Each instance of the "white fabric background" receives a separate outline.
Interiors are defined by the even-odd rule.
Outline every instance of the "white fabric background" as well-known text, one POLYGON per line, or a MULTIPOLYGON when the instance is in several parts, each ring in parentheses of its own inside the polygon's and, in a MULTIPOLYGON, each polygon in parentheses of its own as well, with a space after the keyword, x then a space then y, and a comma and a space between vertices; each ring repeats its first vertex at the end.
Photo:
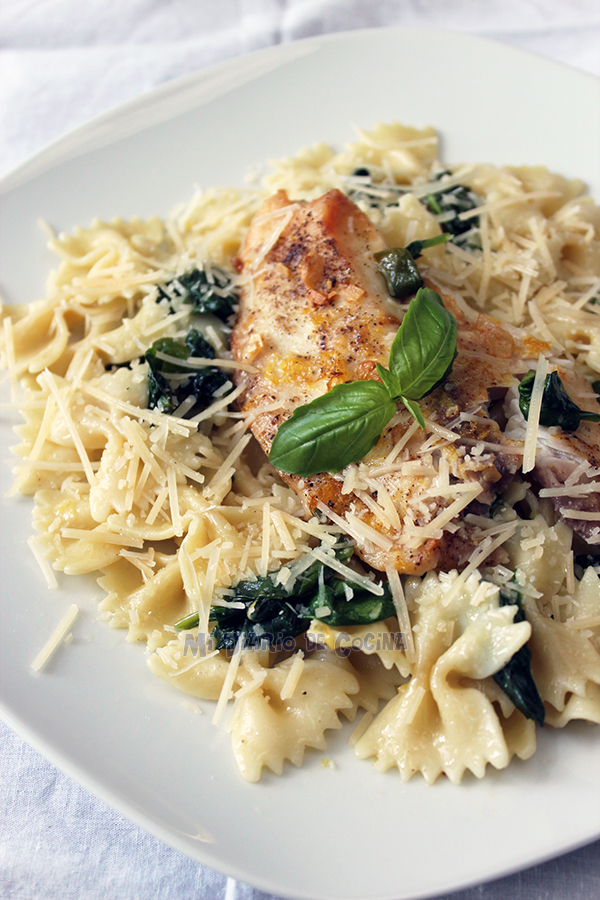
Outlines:
MULTIPOLYGON (((265 46, 327 32, 388 25, 431 25, 483 35, 554 58, 600 77, 600 0, 0 0, 0 175, 6 172, 48 142, 113 106, 174 77, 265 46)), ((0 900, 221 900, 265 900, 267 896, 186 859, 113 812, 55 769, 0 722, 0 900)), ((596 900, 600 895, 600 842, 527 871, 452 895, 454 900, 596 900)))

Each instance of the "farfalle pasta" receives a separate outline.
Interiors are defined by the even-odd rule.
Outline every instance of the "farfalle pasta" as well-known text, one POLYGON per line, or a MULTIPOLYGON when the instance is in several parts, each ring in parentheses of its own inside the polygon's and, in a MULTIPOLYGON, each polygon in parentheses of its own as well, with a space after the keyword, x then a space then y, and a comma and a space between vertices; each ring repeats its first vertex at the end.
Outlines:
MULTIPOLYGON (((539 724, 561 728, 575 718, 600 723, 600 441, 596 446, 600 357, 600 211, 578 183, 538 168, 440 163, 435 129, 413 129, 394 123, 363 132, 342 153, 320 144, 276 163, 260 183, 200 193, 166 219, 96 222, 49 240, 60 261, 43 299, 2 309, 2 362, 9 372, 13 407, 20 412, 13 490, 33 497, 34 551, 51 587, 65 575, 93 575, 104 593, 99 615, 133 641, 147 644, 149 669, 173 688, 207 705, 215 727, 227 730, 240 775, 251 781, 302 763, 306 753, 326 750, 328 731, 347 727, 353 751, 380 771, 396 769, 404 782, 419 772, 428 784, 443 775, 454 783, 534 754, 539 724), (254 407, 246 399, 269 339, 258 327, 233 354, 231 331, 269 278, 289 280, 297 270, 312 314, 322 322, 322 374, 329 391, 343 382, 385 384, 398 402, 367 455, 322 479, 274 468, 265 452, 286 413, 281 397, 316 361, 291 355, 266 372, 275 388, 254 407), (455 365, 417 396, 409 396, 390 346, 406 315, 406 298, 384 298, 391 312, 382 329, 387 377, 376 357, 358 357, 359 372, 329 365, 327 310, 343 303, 366 304, 364 288, 325 276, 332 259, 289 245, 295 220, 335 208, 376 244, 378 255, 394 248, 408 252, 424 285, 458 325, 455 365)), ((357 324, 353 347, 369 345, 357 324)))

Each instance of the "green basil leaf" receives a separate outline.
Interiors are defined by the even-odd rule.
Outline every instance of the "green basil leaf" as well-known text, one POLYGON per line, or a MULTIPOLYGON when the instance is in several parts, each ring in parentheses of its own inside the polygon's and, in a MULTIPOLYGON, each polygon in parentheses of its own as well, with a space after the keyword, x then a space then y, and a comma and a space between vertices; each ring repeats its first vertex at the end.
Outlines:
MULTIPOLYGON (((545 380, 539 419, 539 424, 546 427, 557 426, 566 431, 576 431, 582 419, 600 423, 600 414, 593 413, 583 410, 570 398, 558 373, 554 371, 549 374, 545 380)), ((524 418, 528 419, 535 375, 535 370, 529 370, 522 380, 519 386, 519 406, 524 418)))
POLYGON ((431 289, 420 289, 410 304, 391 347, 389 364, 390 370, 400 384, 402 399, 419 400, 432 390, 445 376, 449 371, 456 355, 457 335, 457 323, 453 315, 446 310, 439 295, 431 289))
POLYGON ((399 396, 401 392, 401 387, 398 381, 390 371, 378 363, 376 365, 376 370, 391 398, 395 398, 399 396))
POLYGON ((405 396, 401 395, 400 399, 404 404, 409 411, 414 417, 417 421, 421 428, 425 428, 425 423, 423 415, 418 402, 407 398, 405 396))
POLYGON ((305 477, 324 472, 339 472, 349 464, 359 462, 377 442, 385 426, 396 412, 396 404, 383 385, 374 381, 359 381, 336 386, 326 394, 295 410, 291 418, 281 425, 273 442, 269 456, 270 462, 281 471, 305 477))

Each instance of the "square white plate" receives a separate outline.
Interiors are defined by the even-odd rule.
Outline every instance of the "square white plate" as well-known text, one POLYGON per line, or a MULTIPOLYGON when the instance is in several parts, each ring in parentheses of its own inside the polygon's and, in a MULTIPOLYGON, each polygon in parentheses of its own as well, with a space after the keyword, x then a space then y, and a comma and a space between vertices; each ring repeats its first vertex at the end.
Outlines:
MULTIPOLYGON (((7 721, 52 761, 120 812, 190 857, 267 891, 302 898, 393 900, 423 897, 505 874, 600 836, 600 732, 584 726, 539 733, 539 750, 531 760, 456 787, 443 780, 428 788, 419 777, 404 786, 394 772, 378 775, 346 746, 350 727, 332 735, 327 756, 337 763, 334 771, 321 766, 321 753, 309 752, 302 770, 288 766, 282 778, 267 775, 257 786, 244 783, 237 772, 225 735, 181 705, 183 697, 149 673, 141 647, 126 645, 124 635, 96 621, 99 593, 92 579, 62 578, 59 592, 49 593, 25 542, 30 533, 31 500, 22 498, 1 503, 0 708, 7 721), (37 679, 29 665, 71 601, 82 607, 72 645, 62 649, 37 679)), ((54 264, 36 222, 41 217, 62 231, 99 217, 166 214, 198 186, 241 184, 248 169, 322 139, 340 146, 354 138, 352 124, 368 128, 383 120, 438 127, 445 160, 544 165, 567 176, 583 178, 600 199, 600 82, 567 67, 471 36, 432 30, 384 29, 316 38, 263 51, 170 84, 99 119, 47 148, 4 180, 0 218, 0 289, 8 302, 25 302, 42 295, 47 270, 54 264)), ((7 422, 2 427, 3 455, 14 440, 7 422)), ((10 482, 9 466, 2 465, 0 486, 5 494, 10 482)))

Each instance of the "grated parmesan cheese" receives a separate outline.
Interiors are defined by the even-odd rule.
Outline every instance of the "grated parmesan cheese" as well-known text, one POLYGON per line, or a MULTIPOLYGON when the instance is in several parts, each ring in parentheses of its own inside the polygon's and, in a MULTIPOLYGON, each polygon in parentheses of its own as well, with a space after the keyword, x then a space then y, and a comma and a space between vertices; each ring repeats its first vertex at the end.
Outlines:
POLYGON ((522 469, 524 474, 532 470, 535 466, 539 420, 546 377, 548 373, 548 360, 540 354, 533 384, 524 443, 524 451, 522 469))
POLYGON ((303 651, 299 650, 294 657, 285 680, 280 691, 280 697, 282 701, 290 700, 293 696, 298 686, 305 664, 303 651))
POLYGON ((244 650, 245 639, 243 633, 238 639, 233 653, 230 662, 217 703, 217 705, 212 720, 212 724, 216 726, 220 725, 228 702, 233 696, 232 688, 236 678, 244 650))
POLYGON ((31 667, 37 674, 55 652, 58 647, 68 634, 79 612, 79 609, 76 604, 72 604, 61 619, 49 638, 31 664, 31 667))
POLYGON ((53 571, 47 559, 43 555, 39 542, 33 535, 27 539, 27 544, 31 550, 35 559, 39 566, 45 579, 49 589, 54 589, 58 588, 58 583, 53 571))
POLYGON ((413 633, 401 579, 398 572, 395 568, 387 567, 386 572, 397 616, 400 629, 404 639, 406 659, 410 662, 414 661, 415 657, 415 647, 413 633))

